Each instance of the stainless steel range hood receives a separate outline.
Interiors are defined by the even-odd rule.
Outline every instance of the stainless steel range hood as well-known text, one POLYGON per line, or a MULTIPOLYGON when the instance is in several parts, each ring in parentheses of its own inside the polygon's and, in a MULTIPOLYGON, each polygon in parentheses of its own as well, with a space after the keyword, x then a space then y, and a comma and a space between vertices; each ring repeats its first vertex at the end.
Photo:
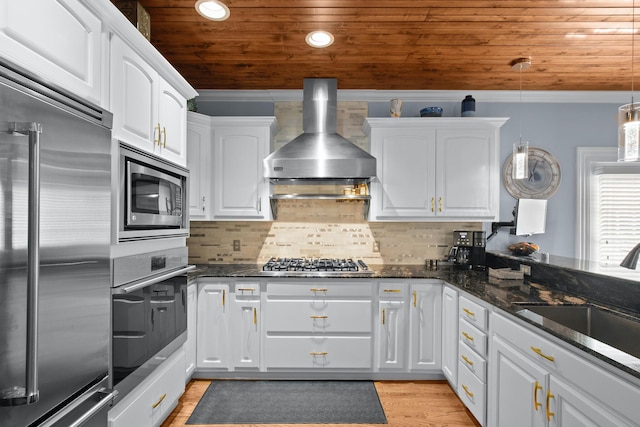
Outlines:
POLYGON ((273 179, 294 180, 332 180, 369 179, 376 175, 376 159, 372 156, 336 132, 337 98, 337 79, 305 78, 303 88, 303 133, 264 159, 265 177, 273 179))

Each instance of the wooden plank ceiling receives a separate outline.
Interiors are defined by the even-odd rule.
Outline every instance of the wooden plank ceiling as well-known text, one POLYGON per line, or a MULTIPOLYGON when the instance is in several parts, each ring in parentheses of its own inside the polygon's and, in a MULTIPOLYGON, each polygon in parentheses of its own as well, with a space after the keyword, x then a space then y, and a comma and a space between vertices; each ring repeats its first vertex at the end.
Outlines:
MULTIPOLYGON (((224 0, 231 12, 229 20, 218 22, 205 20, 194 9, 195 0, 139 0, 151 17, 151 42, 196 89, 301 89, 304 77, 337 77, 339 89, 414 90, 519 90, 522 76, 522 90, 585 90, 630 91, 632 82, 632 57, 640 57, 640 44, 633 49, 632 36, 640 25, 640 17, 633 18, 633 0, 224 0), (334 45, 324 49, 315 49, 306 45, 304 39, 308 32, 320 29, 331 31, 335 37, 334 45), (522 73, 512 70, 510 62, 519 57, 531 57, 532 67, 522 73)), ((640 72, 640 61, 635 61, 634 72, 640 72)))

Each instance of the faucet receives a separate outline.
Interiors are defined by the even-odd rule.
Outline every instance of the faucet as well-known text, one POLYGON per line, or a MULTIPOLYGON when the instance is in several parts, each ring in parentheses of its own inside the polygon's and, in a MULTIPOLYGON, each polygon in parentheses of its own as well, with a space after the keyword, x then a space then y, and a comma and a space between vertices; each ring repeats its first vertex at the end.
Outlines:
POLYGON ((620 264, 620 266, 630 269, 636 269, 639 257, 640 257, 640 242, 639 244, 629 251, 629 252, 620 264))

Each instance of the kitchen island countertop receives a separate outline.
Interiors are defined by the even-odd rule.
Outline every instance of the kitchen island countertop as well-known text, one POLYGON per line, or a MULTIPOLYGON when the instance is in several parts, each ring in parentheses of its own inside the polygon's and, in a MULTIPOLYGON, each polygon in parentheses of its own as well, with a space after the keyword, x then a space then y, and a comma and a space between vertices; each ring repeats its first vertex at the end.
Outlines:
POLYGON ((369 265, 374 274, 368 276, 356 275, 346 272, 342 274, 333 274, 329 277, 319 277, 314 274, 289 276, 268 276, 261 274, 261 266, 250 264, 212 264, 210 265, 198 265, 188 276, 194 279, 207 277, 224 278, 258 278, 263 279, 288 278, 322 280, 341 280, 354 278, 363 279, 434 279, 441 280, 521 319, 532 325, 545 331, 611 365, 615 366, 640 380, 640 359, 605 345, 586 336, 571 331, 566 328, 539 324, 519 314, 519 308, 513 303, 574 304, 594 303, 607 308, 611 308, 625 315, 637 316, 639 314, 607 306, 591 300, 587 297, 568 293, 533 281, 525 280, 504 281, 491 279, 486 271, 462 270, 450 265, 439 266, 436 270, 431 270, 422 265, 369 265))

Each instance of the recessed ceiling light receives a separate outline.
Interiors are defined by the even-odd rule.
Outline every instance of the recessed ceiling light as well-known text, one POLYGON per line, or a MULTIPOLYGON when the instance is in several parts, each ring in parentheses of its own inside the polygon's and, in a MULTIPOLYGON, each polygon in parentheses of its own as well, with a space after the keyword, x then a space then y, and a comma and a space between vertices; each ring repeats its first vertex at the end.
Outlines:
POLYGON ((305 39, 307 44, 313 47, 322 48, 330 46, 334 41, 334 36, 330 33, 326 31, 314 31, 309 33, 308 33, 305 39))
POLYGON ((196 9, 199 14, 207 19, 217 21, 221 21, 226 20, 230 16, 230 12, 228 7, 220 1, 216 0, 198 0, 195 5, 196 9))

